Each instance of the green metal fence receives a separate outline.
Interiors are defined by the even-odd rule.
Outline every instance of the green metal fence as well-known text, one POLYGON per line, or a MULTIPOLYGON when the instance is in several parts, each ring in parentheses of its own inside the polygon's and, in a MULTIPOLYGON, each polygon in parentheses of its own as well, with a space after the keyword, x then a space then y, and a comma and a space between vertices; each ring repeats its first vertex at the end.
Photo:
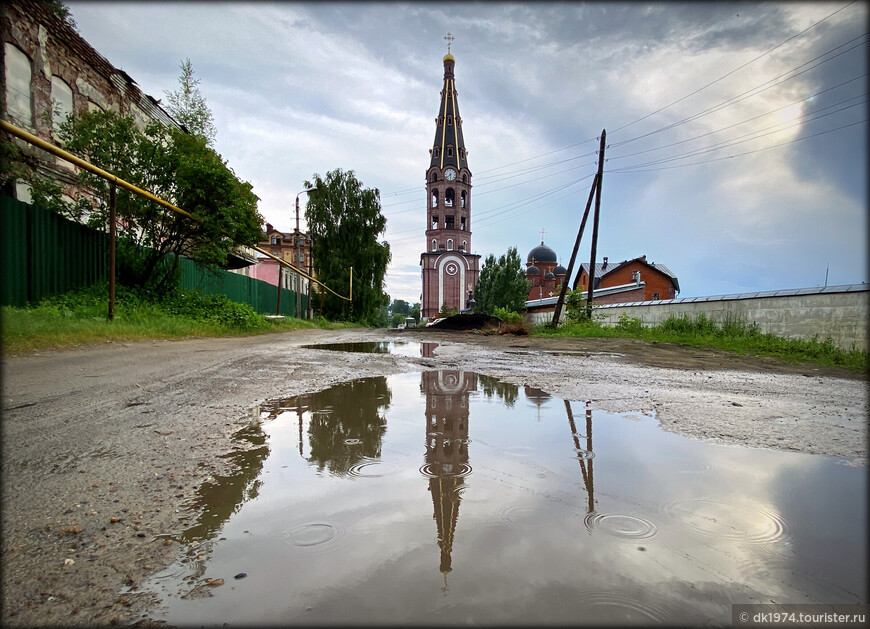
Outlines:
MULTIPOLYGON (((108 277, 108 235, 65 218, 54 212, 16 200, 6 195, 0 195, 0 304, 21 307, 48 296, 91 285, 108 277)), ((222 270, 209 270, 186 258, 181 258, 181 288, 201 291, 207 294, 222 294, 234 301, 250 304, 260 314, 276 314, 278 287, 263 281, 222 270)), ((302 316, 309 305, 307 295, 302 295, 302 310, 296 313, 296 292, 281 288, 280 314, 287 316, 302 316)))

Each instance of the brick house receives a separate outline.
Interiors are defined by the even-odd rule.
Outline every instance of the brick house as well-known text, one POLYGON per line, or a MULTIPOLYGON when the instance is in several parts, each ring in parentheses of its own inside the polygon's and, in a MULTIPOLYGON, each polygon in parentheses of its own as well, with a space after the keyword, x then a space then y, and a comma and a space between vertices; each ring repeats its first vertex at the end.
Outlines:
MULTIPOLYGON (((258 247, 306 272, 310 276, 315 277, 311 256, 311 240, 309 235, 296 229, 290 232, 283 232, 273 227, 270 223, 266 223, 264 237, 257 243, 258 247)), ((280 264, 267 256, 257 253, 257 261, 254 265, 233 271, 277 286, 280 264)), ((282 277, 282 286, 293 291, 300 290, 307 295, 309 282, 285 267, 285 271, 282 277)))
MULTIPOLYGON (((678 279, 668 267, 662 264, 647 262, 646 254, 637 258, 611 264, 605 256, 600 264, 596 262, 593 292, 593 303, 622 303, 636 301, 652 301, 676 298, 680 290, 678 279), (612 289, 625 286, 626 291, 618 292, 604 291, 604 289, 612 289), (600 298, 597 293, 599 289, 603 291, 600 298)), ((590 267, 589 263, 582 263, 573 286, 574 290, 586 291, 588 286, 590 267)))

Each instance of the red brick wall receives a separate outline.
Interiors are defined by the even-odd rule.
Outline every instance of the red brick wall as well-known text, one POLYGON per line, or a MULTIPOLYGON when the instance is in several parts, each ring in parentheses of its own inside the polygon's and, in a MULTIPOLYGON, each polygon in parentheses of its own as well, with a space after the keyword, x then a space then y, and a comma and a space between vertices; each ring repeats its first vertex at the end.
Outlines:
MULTIPOLYGON (((625 266, 604 276, 598 288, 605 288, 627 284, 634 283, 633 272, 639 271, 641 281, 645 283, 645 291, 642 299, 621 300, 625 301, 648 301, 653 299, 653 294, 657 293, 660 300, 676 298, 675 290, 669 277, 650 266, 638 261, 634 261, 625 266)), ((588 275, 583 269, 580 274, 578 289, 585 291, 588 285, 588 275)), ((597 304, 599 300, 593 294, 593 300, 597 304)), ((602 303, 619 303, 610 301, 602 303)))

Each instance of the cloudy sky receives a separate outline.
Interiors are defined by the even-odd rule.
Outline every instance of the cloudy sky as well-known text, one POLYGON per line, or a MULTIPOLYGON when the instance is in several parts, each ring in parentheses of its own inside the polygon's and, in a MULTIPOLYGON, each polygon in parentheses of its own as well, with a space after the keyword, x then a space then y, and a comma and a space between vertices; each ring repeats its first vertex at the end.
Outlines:
MULTIPOLYGON (((849 284, 867 282, 867 2, 828 3, 450 3, 68 2, 82 37, 156 99, 177 88, 180 62, 189 57, 217 126, 216 148, 240 177, 253 183, 264 219, 288 232, 295 226, 295 199, 305 180, 337 168, 353 171, 366 187, 379 189, 392 255, 385 288, 392 298, 419 302, 421 289, 419 258, 425 246, 425 179, 443 79, 444 35, 452 34, 457 92, 472 176, 472 251, 486 257, 516 246, 522 258, 544 238, 567 267, 596 166, 598 137, 607 130, 597 257, 616 262, 640 256, 667 266, 678 276, 683 297, 825 285, 849 284)), ((589 261, 591 221, 580 245, 579 261, 589 261)))

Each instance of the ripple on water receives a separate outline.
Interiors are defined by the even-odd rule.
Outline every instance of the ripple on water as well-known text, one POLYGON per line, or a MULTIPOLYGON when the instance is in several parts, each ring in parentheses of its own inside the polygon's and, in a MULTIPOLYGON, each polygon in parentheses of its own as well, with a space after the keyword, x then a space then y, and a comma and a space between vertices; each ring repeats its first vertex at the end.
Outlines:
POLYGON ((633 596, 610 591, 585 591, 577 593, 575 602, 585 614, 584 621, 614 623, 637 623, 648 624, 650 620, 658 624, 666 621, 669 615, 665 609, 657 605, 633 596))
POLYGON ((624 514, 601 514, 593 511, 584 517, 584 524, 590 532, 600 531, 609 535, 631 540, 648 539, 654 537, 658 531, 658 527, 651 521, 635 516, 624 514))
POLYGON ((528 518, 535 510, 533 506, 525 504, 516 504, 503 507, 497 511, 496 516, 498 523, 509 526, 513 526, 528 518))
POLYGON ((581 448, 575 448, 574 451, 577 457, 582 460, 589 460, 595 457, 594 451, 581 448))
POLYGON ((782 539, 786 533, 786 522, 777 514, 763 507, 732 503, 711 499, 699 498, 673 502, 665 506, 664 511, 689 529, 704 536, 736 541, 762 544, 776 542, 782 539))
POLYGON ((383 461, 376 459, 366 458, 351 466, 348 470, 348 475, 353 477, 362 478, 373 478, 380 477, 397 472, 399 470, 398 466, 392 463, 383 461))
POLYGON ((285 533, 288 542, 293 546, 300 548, 306 549, 328 545, 333 542, 338 538, 340 532, 338 528, 331 524, 323 522, 313 522, 296 526, 285 533))
POLYGON ((427 463, 419 468, 420 474, 430 478, 434 478, 447 476, 458 477, 466 477, 470 475, 472 471, 471 465, 465 464, 427 463))

